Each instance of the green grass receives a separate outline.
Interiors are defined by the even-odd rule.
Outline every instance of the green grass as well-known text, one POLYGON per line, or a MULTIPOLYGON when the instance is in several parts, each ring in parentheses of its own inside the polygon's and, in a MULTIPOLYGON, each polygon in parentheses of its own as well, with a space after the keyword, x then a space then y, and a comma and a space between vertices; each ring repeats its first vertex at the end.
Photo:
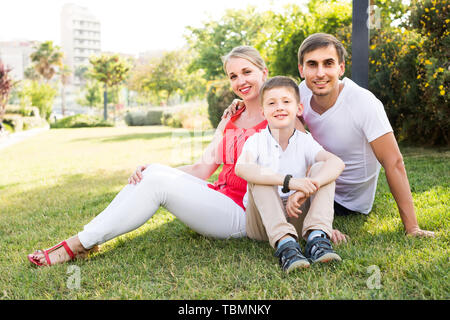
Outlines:
POLYGON ((446 150, 410 148, 402 149, 411 185, 419 223, 422 228, 436 232, 435 239, 418 239, 405 236, 396 206, 383 174, 380 175, 377 194, 373 210, 369 216, 339 217, 335 218, 335 226, 350 236, 351 242, 335 247, 343 259, 342 263, 327 265, 314 265, 308 269, 288 275, 283 274, 269 244, 246 239, 216 240, 201 236, 186 227, 167 211, 162 208, 141 228, 104 244, 91 258, 49 268, 32 268, 25 255, 39 248, 46 248, 76 233, 109 203, 125 184, 130 174, 139 164, 157 162, 175 166, 195 160, 212 137, 212 133, 196 134, 194 139, 189 139, 187 131, 170 129, 166 127, 132 127, 127 128, 92 128, 51 130, 0 151, 0 298, 5 299, 449 299, 449 194, 450 151, 446 150), (79 288, 70 287, 75 274, 72 266, 78 267, 81 281, 79 288), (376 272, 370 268, 378 268, 380 276, 380 289, 373 287, 376 272))

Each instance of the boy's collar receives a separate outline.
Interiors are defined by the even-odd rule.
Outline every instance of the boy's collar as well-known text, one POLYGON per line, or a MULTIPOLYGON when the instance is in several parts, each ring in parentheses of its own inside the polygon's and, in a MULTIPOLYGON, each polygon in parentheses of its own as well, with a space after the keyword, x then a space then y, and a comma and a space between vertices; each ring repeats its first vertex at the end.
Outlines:
MULTIPOLYGON (((298 129, 294 128, 292 133, 288 140, 288 144, 290 140, 293 137, 297 130, 298 129)), ((269 132, 269 133, 275 141, 276 141, 275 137, 273 137, 269 124, 268 123, 267 128, 269 132)), ((279 143, 278 141, 277 143, 279 143)))

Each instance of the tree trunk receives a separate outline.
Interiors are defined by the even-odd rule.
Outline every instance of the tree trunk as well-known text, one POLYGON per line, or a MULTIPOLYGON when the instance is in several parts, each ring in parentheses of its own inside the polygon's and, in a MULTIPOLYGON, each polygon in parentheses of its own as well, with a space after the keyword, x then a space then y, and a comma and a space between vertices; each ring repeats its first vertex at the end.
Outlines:
POLYGON ((106 122, 107 118, 107 85, 105 82, 104 87, 104 119, 106 122))
POLYGON ((64 118, 65 114, 65 106, 66 102, 65 91, 65 87, 63 84, 61 94, 61 101, 62 115, 64 118))

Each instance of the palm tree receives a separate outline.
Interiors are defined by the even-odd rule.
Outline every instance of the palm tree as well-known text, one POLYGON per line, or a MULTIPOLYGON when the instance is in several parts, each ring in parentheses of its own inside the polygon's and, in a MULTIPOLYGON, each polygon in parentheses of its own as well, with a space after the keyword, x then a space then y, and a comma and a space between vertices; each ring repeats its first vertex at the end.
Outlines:
POLYGON ((57 67, 62 67, 63 61, 63 52, 61 51, 59 46, 54 46, 52 41, 46 41, 34 48, 37 50, 30 55, 31 60, 33 63, 36 70, 46 81, 46 82, 50 81, 53 76, 57 73, 57 67))
POLYGON ((89 71, 89 77, 93 78, 100 82, 104 84, 104 119, 107 120, 107 93, 108 87, 114 87, 118 85, 126 79, 131 68, 130 63, 116 54, 114 55, 106 55, 104 54, 100 56, 91 56, 90 61, 91 67, 89 71))
POLYGON ((61 109, 63 117, 65 114, 65 109, 66 99, 65 90, 66 86, 70 83, 72 72, 71 68, 67 65, 63 65, 60 69, 58 73, 60 77, 62 87, 61 90, 61 99, 62 105, 61 103, 62 111, 61 109))

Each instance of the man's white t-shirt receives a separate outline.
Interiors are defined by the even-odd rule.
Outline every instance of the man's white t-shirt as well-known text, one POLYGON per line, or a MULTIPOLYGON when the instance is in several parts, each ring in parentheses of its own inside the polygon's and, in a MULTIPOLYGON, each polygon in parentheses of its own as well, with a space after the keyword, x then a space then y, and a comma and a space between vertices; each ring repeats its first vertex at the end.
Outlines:
POLYGON ((376 191, 378 177, 381 166, 374 154, 369 143, 387 133, 393 131, 381 102, 369 91, 359 86, 349 79, 345 77, 341 82, 344 86, 338 97, 335 105, 320 115, 311 109, 310 102, 313 94, 304 81, 299 85, 301 98, 304 108, 304 118, 309 130, 316 141, 328 151, 341 158, 345 164, 345 169, 336 181, 335 201, 350 210, 366 214, 371 211, 376 191))
MULTIPOLYGON (((281 147, 269 131, 269 127, 266 128, 248 138, 242 149, 241 156, 248 152, 254 156, 258 165, 264 168, 270 169, 270 171, 284 175, 289 174, 296 178, 305 178, 308 167, 315 163, 316 154, 323 150, 322 146, 315 141, 310 133, 305 133, 295 130, 289 140, 287 148, 283 151, 281 147)), ((295 191, 291 191, 288 193, 281 192, 282 186, 278 186, 278 191, 282 199, 286 198, 295 191)), ((244 197, 243 202, 244 206, 247 207, 248 201, 248 189, 244 197)))

